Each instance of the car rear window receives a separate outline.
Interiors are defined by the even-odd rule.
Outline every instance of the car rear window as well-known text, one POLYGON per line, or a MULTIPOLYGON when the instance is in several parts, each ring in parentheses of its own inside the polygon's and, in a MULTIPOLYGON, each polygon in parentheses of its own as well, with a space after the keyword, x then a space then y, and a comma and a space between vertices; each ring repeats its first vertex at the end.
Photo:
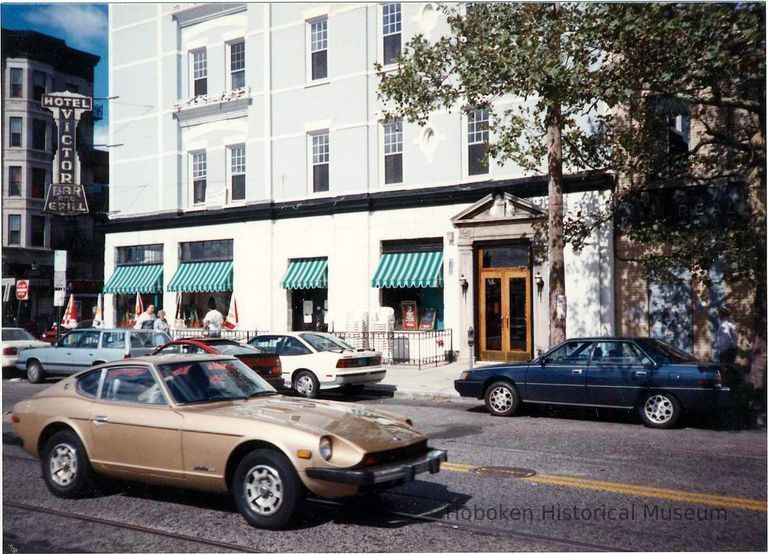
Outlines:
POLYGON ((5 341, 28 340, 35 340, 35 337, 30 334, 30 333, 23 329, 2 329, 2 340, 5 341))
POLYGON ((98 388, 102 371, 98 370, 85 374, 78 379, 77 390, 85 396, 96 397, 98 392, 98 388))

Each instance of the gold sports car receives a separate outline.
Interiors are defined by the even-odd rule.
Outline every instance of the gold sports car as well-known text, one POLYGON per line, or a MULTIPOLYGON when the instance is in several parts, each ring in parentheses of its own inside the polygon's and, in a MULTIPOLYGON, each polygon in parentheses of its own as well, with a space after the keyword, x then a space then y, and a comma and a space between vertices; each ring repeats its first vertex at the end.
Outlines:
POLYGON ((10 420, 26 451, 41 459, 43 478, 52 494, 69 499, 88 493, 98 476, 231 494, 243 517, 255 527, 274 528, 287 524, 305 491, 326 498, 340 497, 397 486, 424 472, 437 473, 447 452, 427 447, 427 438, 412 427, 411 421, 356 405, 281 396, 253 371, 232 356, 194 355, 131 358, 105 364, 68 377, 15 406, 10 420))

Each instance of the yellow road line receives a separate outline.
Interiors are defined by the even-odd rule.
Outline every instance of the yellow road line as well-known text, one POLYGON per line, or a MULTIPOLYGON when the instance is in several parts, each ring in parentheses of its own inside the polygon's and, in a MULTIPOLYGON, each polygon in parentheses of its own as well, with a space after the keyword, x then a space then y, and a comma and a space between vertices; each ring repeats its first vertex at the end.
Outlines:
MULTIPOLYGON (((722 507, 758 511, 768 511, 768 501, 764 500, 739 497, 733 497, 680 490, 587 479, 549 474, 538 474, 524 479, 532 483, 600 491, 693 503, 722 507)), ((453 472, 464 473, 471 473, 476 467, 471 465, 451 462, 441 464, 442 469, 453 472)))

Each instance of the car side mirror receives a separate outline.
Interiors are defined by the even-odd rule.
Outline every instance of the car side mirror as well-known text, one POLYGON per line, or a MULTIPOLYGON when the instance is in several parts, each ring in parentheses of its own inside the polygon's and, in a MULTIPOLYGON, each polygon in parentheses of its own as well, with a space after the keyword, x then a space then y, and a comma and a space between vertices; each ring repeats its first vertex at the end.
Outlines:
POLYGON ((541 366, 546 366, 547 362, 546 358, 541 357, 540 362, 541 366))
POLYGON ((643 358, 642 363, 644 367, 648 369, 652 369, 656 368, 656 363, 652 360, 651 359, 646 357, 647 358, 643 358))

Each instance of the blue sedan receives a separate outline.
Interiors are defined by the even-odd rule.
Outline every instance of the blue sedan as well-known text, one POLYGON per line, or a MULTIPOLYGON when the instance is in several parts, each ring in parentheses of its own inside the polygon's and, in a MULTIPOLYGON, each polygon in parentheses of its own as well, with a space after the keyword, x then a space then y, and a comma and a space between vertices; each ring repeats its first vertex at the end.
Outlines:
POLYGON ((636 410, 646 425, 657 428, 670 428, 676 424, 684 410, 710 410, 735 406, 736 390, 742 386, 737 371, 726 366, 699 362, 691 356, 658 339, 642 338, 587 338, 567 340, 529 363, 502 364, 465 372, 453 383, 460 396, 483 399, 489 412, 497 416, 512 416, 522 403, 601 407, 636 410))

